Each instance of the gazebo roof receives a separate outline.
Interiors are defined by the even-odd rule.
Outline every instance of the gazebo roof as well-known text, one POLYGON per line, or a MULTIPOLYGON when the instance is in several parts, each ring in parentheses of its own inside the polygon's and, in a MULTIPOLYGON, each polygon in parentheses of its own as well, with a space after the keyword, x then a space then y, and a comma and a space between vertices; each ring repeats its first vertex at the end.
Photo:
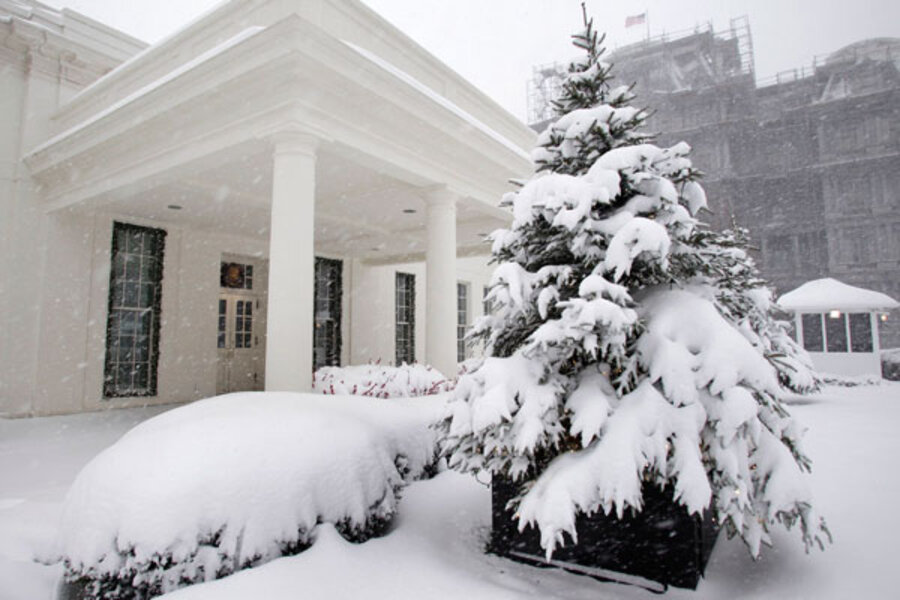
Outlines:
POLYGON ((794 290, 783 295, 778 300, 778 305, 784 309, 791 311, 804 311, 823 312, 832 310, 857 311, 889 310, 900 307, 899 303, 888 295, 874 291, 849 285, 832 278, 824 278, 805 283, 794 290))

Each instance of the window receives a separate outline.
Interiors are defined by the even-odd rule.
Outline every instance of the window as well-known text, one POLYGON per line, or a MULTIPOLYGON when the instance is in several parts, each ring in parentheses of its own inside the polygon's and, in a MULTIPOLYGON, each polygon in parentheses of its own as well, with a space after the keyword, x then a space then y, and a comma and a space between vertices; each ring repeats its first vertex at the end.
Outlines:
POLYGON ((467 331, 468 319, 468 284, 462 283, 457 283, 457 361, 462 362, 466 360, 466 343, 465 336, 467 331))
POLYGON ((825 315, 826 348, 828 352, 847 352, 846 314, 837 312, 825 315))
POLYGON ((838 247, 837 262, 844 264, 853 264, 873 262, 876 254, 873 247, 874 237, 871 228, 855 227, 839 228, 839 237, 840 241, 838 247))
POLYGON ((791 270, 793 266, 793 258, 794 252, 793 243, 791 237, 787 235, 772 235, 767 240, 765 251, 768 254, 766 262, 766 266, 771 270, 791 270))
POLYGON ((398 366, 404 363, 411 364, 415 362, 415 275, 397 272, 396 276, 395 295, 395 320, 396 324, 395 333, 396 352, 395 361, 398 366))
POLYGON ((165 231, 116 222, 113 227, 104 384, 103 397, 156 396, 161 292, 165 231))
POLYGON ((342 261, 316 257, 315 261, 314 340, 314 368, 318 369, 324 366, 340 366, 341 341, 342 261))
POLYGON ((493 311, 493 305, 492 300, 488 297, 490 292, 490 288, 488 286, 484 286, 482 295, 483 311, 483 315, 490 315, 493 311))
POLYGON ((873 346, 871 322, 869 313, 850 313, 849 320, 851 347, 851 352, 873 352, 873 346))
POLYGON ((820 352, 824 351, 822 321, 822 315, 818 313, 813 314, 802 314, 801 321, 803 336, 803 344, 805 350, 813 352, 820 352))
POLYGON ((227 320, 227 299, 219 299, 218 308, 218 322, 217 345, 218 348, 226 348, 226 340, 227 332, 226 334, 227 320))
POLYGON ((252 340, 253 300, 236 300, 236 306, 235 329, 235 348, 252 348, 252 340))

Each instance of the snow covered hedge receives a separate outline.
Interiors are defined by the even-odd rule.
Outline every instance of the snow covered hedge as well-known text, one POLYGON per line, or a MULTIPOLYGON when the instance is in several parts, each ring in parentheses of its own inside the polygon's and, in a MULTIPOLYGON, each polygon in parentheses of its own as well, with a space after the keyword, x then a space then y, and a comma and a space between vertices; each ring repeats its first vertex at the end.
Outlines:
POLYGON ((900 348, 883 350, 881 354, 881 361, 882 375, 884 379, 896 381, 900 381, 900 348))
POLYGON ((474 334, 485 342, 487 358, 480 367, 460 378, 450 412, 443 424, 444 450, 451 467, 468 472, 490 471, 520 483, 516 512, 520 527, 537 526, 547 555, 567 540, 577 543, 576 514, 601 512, 619 515, 642 508, 642 483, 674 489, 674 500, 692 514, 712 509, 729 535, 739 535, 756 557, 774 524, 798 525, 807 548, 828 538, 828 530, 813 508, 804 475, 811 465, 801 446, 802 431, 781 402, 786 389, 806 392, 817 387, 807 354, 789 337, 786 325, 774 319, 772 296, 746 251, 746 232, 712 232, 699 219, 708 202, 685 143, 659 148, 639 129, 647 113, 629 105, 634 97, 628 87, 609 88, 610 65, 602 61, 599 41, 590 24, 574 41, 587 55, 572 64, 556 106, 559 118, 540 135, 533 156, 538 172, 503 201, 514 212, 511 227, 492 233, 495 268, 488 298, 495 310, 475 323, 474 334))
POLYGON ((340 367, 323 367, 315 372, 313 386, 314 390, 324 394, 336 394, 357 395, 380 398, 399 398, 432 395, 452 390, 454 385, 454 380, 447 380, 440 372, 429 366, 418 364, 404 364, 398 367, 377 364, 340 367))
POLYGON ((87 598, 144 599, 195 582, 214 579, 306 548, 317 523, 333 523, 348 540, 361 541, 383 532, 397 508, 400 489, 433 465, 435 438, 430 425, 441 414, 442 398, 408 401, 288 393, 239 393, 208 399, 166 412, 135 427, 81 470, 64 504, 58 551, 67 580, 86 584, 87 598))

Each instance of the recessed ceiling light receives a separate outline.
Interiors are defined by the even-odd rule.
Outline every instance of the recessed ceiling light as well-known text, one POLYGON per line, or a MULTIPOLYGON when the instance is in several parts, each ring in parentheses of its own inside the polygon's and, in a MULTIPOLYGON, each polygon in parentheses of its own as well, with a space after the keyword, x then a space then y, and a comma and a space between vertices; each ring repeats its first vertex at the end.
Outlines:
POLYGON ((168 209, 173 210, 182 210, 183 207, 181 205, 175 204, 169 204, 167 207, 168 209))
POLYGON ((406 214, 413 214, 417 212, 418 211, 416 209, 408 208, 402 210, 402 212, 406 214))

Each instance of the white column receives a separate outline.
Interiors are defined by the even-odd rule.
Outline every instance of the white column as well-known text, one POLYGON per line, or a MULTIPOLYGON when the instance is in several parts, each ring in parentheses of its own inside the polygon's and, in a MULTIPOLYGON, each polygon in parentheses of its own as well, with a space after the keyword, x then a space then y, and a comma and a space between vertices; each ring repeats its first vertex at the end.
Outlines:
POLYGON ((455 377, 457 372, 456 339, 456 196, 444 188, 429 190, 426 196, 427 214, 426 287, 426 362, 449 378, 455 377))
POLYGON ((268 301, 265 390, 270 391, 308 391, 312 390, 314 306, 314 227, 316 139, 299 133, 275 137, 270 231, 268 301))

